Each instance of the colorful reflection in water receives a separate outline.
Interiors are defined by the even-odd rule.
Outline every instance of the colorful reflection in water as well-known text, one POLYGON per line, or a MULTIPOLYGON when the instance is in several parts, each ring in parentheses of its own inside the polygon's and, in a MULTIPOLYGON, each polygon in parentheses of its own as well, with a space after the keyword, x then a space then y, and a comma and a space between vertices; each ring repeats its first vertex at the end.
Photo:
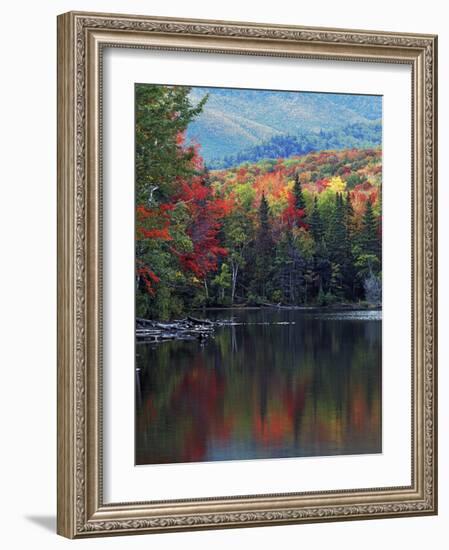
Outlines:
POLYGON ((218 328, 215 337, 206 343, 170 341, 159 345, 137 344, 137 365, 139 372, 136 387, 136 464, 148 464, 372 453, 381 453, 381 322, 379 312, 325 314, 290 310, 267 310, 208 311, 208 318, 233 318, 243 324, 218 328))

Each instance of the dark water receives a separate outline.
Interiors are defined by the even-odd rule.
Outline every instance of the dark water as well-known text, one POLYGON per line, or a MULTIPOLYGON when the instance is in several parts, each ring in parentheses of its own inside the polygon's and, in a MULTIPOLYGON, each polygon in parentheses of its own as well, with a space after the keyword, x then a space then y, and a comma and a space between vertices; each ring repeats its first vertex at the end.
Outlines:
POLYGON ((208 318, 234 318, 240 325, 217 328, 214 338, 205 343, 172 341, 157 345, 137 344, 136 411, 136 464, 167 463, 371 453, 381 452, 381 327, 380 312, 353 312, 331 313, 265 309, 208 312, 208 318))

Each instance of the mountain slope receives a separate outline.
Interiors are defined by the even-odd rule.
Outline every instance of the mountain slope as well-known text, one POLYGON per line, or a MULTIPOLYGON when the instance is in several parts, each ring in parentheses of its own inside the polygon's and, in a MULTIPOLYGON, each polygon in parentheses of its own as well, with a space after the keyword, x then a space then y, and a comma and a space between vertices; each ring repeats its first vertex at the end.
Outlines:
POLYGON ((381 96, 369 96, 304 92, 287 92, 217 88, 192 88, 190 96, 193 103, 197 103, 205 94, 209 95, 202 114, 188 127, 187 137, 200 143, 202 154, 208 164, 213 160, 218 161, 239 153, 243 150, 262 144, 274 137, 288 134, 294 136, 309 132, 332 131, 356 124, 368 124, 380 119, 382 114, 381 96))
POLYGON ((378 147, 382 140, 382 128, 379 122, 374 121, 367 123, 357 123, 341 128, 331 130, 316 132, 311 131, 307 132, 302 131, 296 135, 281 134, 273 136, 268 140, 253 146, 247 147, 232 155, 225 155, 218 159, 211 159, 208 163, 209 169, 219 169, 228 168, 249 162, 256 162, 261 159, 275 159, 301 155, 311 152, 348 149, 362 149, 378 147))

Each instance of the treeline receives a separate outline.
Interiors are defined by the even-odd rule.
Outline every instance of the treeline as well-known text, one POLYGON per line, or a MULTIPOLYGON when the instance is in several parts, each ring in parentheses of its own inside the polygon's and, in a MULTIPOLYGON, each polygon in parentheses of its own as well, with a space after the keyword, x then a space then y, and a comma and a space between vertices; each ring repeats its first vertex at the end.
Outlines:
POLYGON ((254 305, 268 303, 291 305, 325 305, 333 303, 366 301, 377 304, 381 299, 381 239, 380 216, 381 156, 379 149, 318 152, 299 157, 260 162, 220 171, 207 171, 196 147, 185 143, 184 134, 188 124, 201 112, 202 104, 193 108, 188 99, 189 88, 140 85, 136 87, 136 308, 138 317, 165 319, 178 316, 193 308, 208 306, 254 305))
POLYGON ((330 130, 322 130, 318 132, 300 132, 295 135, 276 135, 269 140, 261 144, 247 148, 235 155, 226 156, 222 159, 214 159, 208 163, 211 169, 222 169, 236 166, 245 162, 256 162, 261 158, 270 159, 285 158, 295 155, 299 156, 312 152, 327 150, 338 150, 356 148, 366 148, 379 146, 382 140, 382 128, 380 120, 370 123, 354 123, 341 128, 330 130))
POLYGON ((210 280, 215 293, 208 297, 209 304, 231 305, 237 303, 262 304, 267 302, 288 305, 326 305, 338 302, 351 302, 363 300, 373 303, 381 303, 381 282, 380 278, 381 250, 379 219, 375 212, 370 198, 366 199, 362 215, 357 215, 354 210, 350 192, 345 191, 343 179, 335 177, 321 194, 315 193, 306 200, 298 172, 295 177, 292 190, 287 192, 286 206, 281 209, 277 218, 273 213, 278 205, 273 200, 271 208, 263 190, 255 217, 252 205, 246 210, 241 202, 231 210, 224 220, 222 230, 222 244, 228 251, 227 256, 221 260, 218 274, 210 280))

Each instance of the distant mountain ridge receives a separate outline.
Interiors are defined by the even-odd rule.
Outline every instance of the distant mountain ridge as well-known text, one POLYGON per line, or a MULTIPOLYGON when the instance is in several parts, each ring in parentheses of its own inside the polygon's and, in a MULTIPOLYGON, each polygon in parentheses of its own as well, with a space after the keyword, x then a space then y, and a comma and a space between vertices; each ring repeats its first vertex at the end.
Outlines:
POLYGON ((211 159, 206 165, 211 169, 226 169, 248 162, 252 163, 264 159, 270 159, 285 158, 293 156, 300 156, 312 152, 331 150, 376 148, 380 145, 382 138, 382 130, 381 123, 375 121, 371 123, 357 123, 333 130, 316 132, 302 132, 295 136, 286 134, 276 135, 265 142, 251 147, 246 148, 235 154, 218 159, 211 159))
MULTIPOLYGON (((270 143, 275 144, 277 139, 296 136, 304 143, 310 133, 310 143, 316 141, 314 137, 324 131, 331 142, 329 148, 344 148, 348 146, 347 140, 340 141, 344 136, 341 130, 352 127, 366 130, 369 134, 375 121, 380 129, 380 120, 382 116, 382 97, 372 96, 307 92, 288 92, 218 88, 205 88, 193 87, 190 94, 191 100, 195 104, 207 94, 209 95, 202 114, 190 124, 187 133, 188 139, 201 143, 201 153, 208 166, 212 167, 222 165, 225 159, 240 158, 244 153, 254 155, 258 151, 262 152, 270 148, 270 143), (332 142, 331 132, 335 134, 332 142)), ((381 132, 376 131, 371 137, 379 141, 365 140, 367 146, 381 145, 381 132)), ((359 146, 359 142, 354 135, 354 147, 359 146)))

